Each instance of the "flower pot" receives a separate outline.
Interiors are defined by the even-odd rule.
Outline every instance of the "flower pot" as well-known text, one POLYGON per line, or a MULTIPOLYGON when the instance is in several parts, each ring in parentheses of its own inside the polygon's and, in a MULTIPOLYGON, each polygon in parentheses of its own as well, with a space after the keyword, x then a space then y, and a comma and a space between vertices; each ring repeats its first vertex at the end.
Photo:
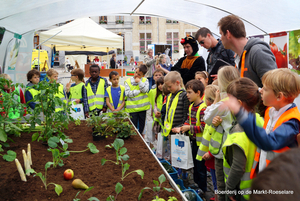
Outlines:
POLYGON ((94 132, 92 133, 93 139, 93 141, 99 141, 106 138, 105 137, 104 135, 96 135, 100 133, 98 132, 94 132))

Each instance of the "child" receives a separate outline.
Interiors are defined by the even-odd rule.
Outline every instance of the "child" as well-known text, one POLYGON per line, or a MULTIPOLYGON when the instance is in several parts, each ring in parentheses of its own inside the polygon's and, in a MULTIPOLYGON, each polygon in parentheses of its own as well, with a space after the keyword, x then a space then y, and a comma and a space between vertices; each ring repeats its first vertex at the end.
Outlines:
POLYGON ((119 76, 118 72, 114 71, 111 71, 109 75, 109 80, 112 84, 112 86, 107 87, 105 94, 106 102, 107 105, 110 110, 110 112, 115 112, 119 111, 123 109, 125 105, 125 87, 120 85, 119 84, 119 76))
POLYGON ((90 66, 89 72, 91 76, 86 82, 85 87, 86 85, 86 91, 83 95, 83 101, 85 116, 87 119, 89 116, 89 112, 91 112, 95 115, 99 115, 101 111, 105 113, 107 108, 104 96, 105 94, 106 89, 108 85, 106 78, 99 76, 100 74, 100 68, 98 65, 94 64, 90 66))
MULTIPOLYGON (((211 153, 215 158, 215 167, 217 183, 217 187, 219 191, 224 191, 225 189, 224 177, 223 168, 223 154, 221 148, 225 140, 230 128, 232 127, 232 123, 234 119, 229 110, 229 109, 221 111, 219 110, 219 106, 223 104, 223 103, 227 97, 226 89, 230 82, 234 80, 239 78, 239 73, 237 69, 231 66, 226 66, 218 70, 218 86, 220 91, 220 95, 217 90, 216 97, 214 103, 206 109, 204 119, 205 123, 211 126, 213 120, 215 116, 219 116, 223 119, 222 124, 215 128, 216 132, 214 132, 211 138, 209 149, 211 153), (221 97, 221 102, 220 100, 221 97)), ((218 201, 225 201, 225 194, 218 194, 218 201)))
POLYGON ((161 77, 163 77, 164 74, 162 70, 158 69, 154 71, 153 75, 153 79, 155 82, 155 84, 153 85, 151 90, 149 91, 148 95, 151 106, 151 117, 152 115, 155 103, 155 98, 158 91, 157 90, 157 83, 156 85, 157 80, 161 77))
MULTIPOLYGON (((15 86, 10 86, 11 82, 11 77, 7 74, 0 74, 0 77, 5 79, 10 83, 3 86, 5 87, 2 90, 1 88, 1 93, 10 93, 14 91, 15 91, 15 86)), ((20 117, 20 113, 16 111, 12 108, 11 107, 8 113, 8 117, 12 119, 15 119, 20 117)), ((24 95, 22 90, 18 85, 18 90, 19 94, 16 101, 18 101, 20 103, 26 103, 24 95)), ((26 114, 26 107, 24 107, 24 117, 26 114)))
MULTIPOLYGON (((49 69, 46 74, 47 74, 48 80, 49 78, 49 83, 56 83, 58 79, 58 73, 57 71, 53 69, 49 69)), ((65 97, 64 86, 62 84, 58 83, 59 84, 58 89, 58 93, 55 94, 55 97, 57 97, 61 99, 61 101, 63 101, 66 105, 67 103, 67 101, 65 97)), ((62 111, 63 109, 62 105, 60 106, 55 106, 55 112, 62 111)))
MULTIPOLYGON (((153 74, 153 80, 156 82, 159 78, 164 76, 164 72, 160 69, 156 69, 153 74)), ((156 87, 156 85, 155 83, 152 87, 152 89, 154 89, 155 91, 156 87)), ((150 94, 151 89, 149 92, 150 94)))
POLYGON ((160 77, 156 82, 155 96, 153 97, 149 97, 151 104, 152 105, 153 105, 151 113, 154 121, 153 126, 153 131, 157 139, 157 134, 162 131, 161 130, 163 126, 161 116, 162 118, 161 110, 162 112, 163 102, 163 93, 162 93, 164 82, 164 77, 160 77), (151 100, 152 99, 154 100, 151 100))
POLYGON ((206 108, 206 104, 201 98, 204 92, 204 86, 201 81, 197 80, 191 80, 187 82, 186 87, 187 98, 191 104, 189 108, 189 111, 187 119, 184 124, 184 125, 180 127, 180 130, 174 128, 173 130, 177 132, 182 131, 180 132, 185 132, 189 131, 191 141, 192 149, 192 153, 194 165, 194 181, 202 191, 204 194, 207 190, 207 172, 204 160, 200 161, 196 159, 197 152, 201 143, 202 139, 203 131, 205 126, 205 122, 203 120, 204 112, 206 108))
POLYGON ((76 104, 80 104, 80 102, 83 106, 83 94, 87 93, 84 85, 84 73, 82 69, 73 69, 71 72, 71 81, 76 82, 71 85, 71 83, 70 82, 66 84, 66 88, 67 96, 69 100, 69 104, 72 104, 73 100, 76 104))
POLYGON ((26 102, 29 106, 30 108, 34 109, 36 104, 35 102, 28 102, 31 101, 34 97, 34 96, 40 93, 37 89, 36 91, 36 86, 39 82, 40 76, 40 72, 34 68, 27 73, 27 81, 29 81, 30 82, 26 85, 25 98, 26 102))
MULTIPOLYGON (((210 171, 215 192, 217 189, 217 184, 215 172, 214 156, 209 152, 209 144, 211 137, 212 133, 216 130, 213 127, 206 124, 203 133, 203 137, 197 153, 196 159, 201 161, 203 157, 205 161, 205 165, 210 171)), ((205 89, 204 93, 206 94, 205 99, 205 104, 208 106, 212 105, 215 99, 216 95, 216 91, 218 90, 218 86, 214 85, 208 85, 205 89)), ((216 196, 210 199, 211 200, 217 200, 217 194, 214 195, 216 196)))
MULTIPOLYGON (((236 121, 232 121, 232 126, 223 145, 222 149, 224 154, 223 159, 223 168, 225 177, 226 189, 227 192, 233 192, 226 195, 231 199, 229 200, 241 200, 241 201, 249 199, 249 192, 251 185, 252 179, 250 178, 250 174, 252 167, 254 163, 254 158, 256 147, 248 138, 245 133, 241 126, 236 121), (232 193, 234 192, 243 192, 241 193, 232 193)), ((258 103, 260 99, 260 96, 258 92, 258 87, 253 81, 248 78, 239 78, 228 85, 227 89, 227 93, 231 96, 236 98, 239 105, 244 107, 246 111, 256 116, 256 120, 253 123, 262 128, 264 120, 258 115, 254 113, 255 107, 258 103)))
POLYGON ((197 71, 195 74, 195 79, 201 81, 203 84, 205 88, 206 88, 206 87, 208 84, 208 73, 205 71, 197 71))
POLYGON ((263 127, 257 126, 255 116, 247 111, 245 107, 240 105, 235 97, 230 97, 226 104, 235 115, 239 124, 240 124, 249 138, 258 148, 257 148, 254 160, 255 160, 251 173, 251 178, 255 177, 257 172, 263 170, 277 155, 290 149, 298 146, 296 136, 299 132, 300 113, 297 107, 293 102, 300 92, 300 77, 295 73, 287 69, 282 68, 269 71, 262 77, 263 88, 260 90, 264 106, 269 106, 265 114, 265 121, 263 127))
POLYGON ((148 80, 144 77, 147 71, 147 67, 144 65, 140 65, 140 66, 136 68, 136 69, 134 77, 130 78, 125 81, 125 94, 127 98, 126 102, 125 103, 126 106, 125 111, 129 113, 131 117, 131 120, 135 126, 135 127, 139 129, 139 133, 142 134, 145 126, 146 112, 150 108, 150 104, 149 99, 147 93, 149 90, 149 84, 148 80))

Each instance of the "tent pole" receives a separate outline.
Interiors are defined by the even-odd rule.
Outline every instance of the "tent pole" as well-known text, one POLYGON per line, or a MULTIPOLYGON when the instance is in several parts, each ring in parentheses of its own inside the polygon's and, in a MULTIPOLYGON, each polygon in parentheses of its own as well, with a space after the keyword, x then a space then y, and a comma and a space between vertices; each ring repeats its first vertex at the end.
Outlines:
MULTIPOLYGON (((123 52, 123 48, 121 49, 122 53, 122 58, 121 65, 122 63, 121 74, 121 78, 123 78, 123 70, 124 66, 123 59, 124 57, 123 52)), ((124 44, 123 45, 124 41, 122 39, 122 48, 124 44)))
POLYGON ((110 69, 108 67, 108 57, 109 51, 108 53, 109 49, 107 46, 107 56, 106 69, 110 69))

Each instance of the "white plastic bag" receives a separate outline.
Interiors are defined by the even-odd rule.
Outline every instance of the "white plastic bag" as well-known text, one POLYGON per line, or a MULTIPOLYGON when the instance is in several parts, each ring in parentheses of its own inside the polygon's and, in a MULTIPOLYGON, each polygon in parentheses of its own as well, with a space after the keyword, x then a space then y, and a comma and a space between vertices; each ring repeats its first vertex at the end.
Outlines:
POLYGON ((171 135, 171 163, 173 167, 184 169, 189 169, 194 167, 192 153, 190 141, 189 136, 185 136, 184 134, 178 134, 174 135, 171 135))
POLYGON ((153 125, 153 120, 149 120, 151 121, 147 121, 146 126, 147 126, 146 131, 146 142, 151 143, 155 141, 155 135, 152 129, 153 125))
POLYGON ((72 116, 75 120, 77 119, 84 120, 85 115, 84 117, 83 105, 81 104, 73 104, 76 102, 72 102, 72 105, 71 106, 73 109, 71 109, 71 118, 72 116), (74 109, 76 110, 74 112, 73 108, 74 109))
POLYGON ((166 158, 170 156, 170 150, 168 148, 168 142, 167 138, 166 138, 161 134, 163 133, 158 133, 157 137, 158 139, 157 138, 157 143, 156 156, 160 159, 166 158))

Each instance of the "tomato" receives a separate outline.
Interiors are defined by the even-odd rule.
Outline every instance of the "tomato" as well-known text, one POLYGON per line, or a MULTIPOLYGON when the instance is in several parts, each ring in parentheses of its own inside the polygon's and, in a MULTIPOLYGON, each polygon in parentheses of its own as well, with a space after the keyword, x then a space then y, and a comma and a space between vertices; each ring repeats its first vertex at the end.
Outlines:
POLYGON ((272 42, 270 42, 270 47, 272 52, 276 57, 277 51, 278 53, 278 48, 276 44, 272 42))
POLYGON ((276 58, 276 63, 278 68, 287 68, 287 60, 286 53, 282 51, 278 51, 275 56, 276 58))

